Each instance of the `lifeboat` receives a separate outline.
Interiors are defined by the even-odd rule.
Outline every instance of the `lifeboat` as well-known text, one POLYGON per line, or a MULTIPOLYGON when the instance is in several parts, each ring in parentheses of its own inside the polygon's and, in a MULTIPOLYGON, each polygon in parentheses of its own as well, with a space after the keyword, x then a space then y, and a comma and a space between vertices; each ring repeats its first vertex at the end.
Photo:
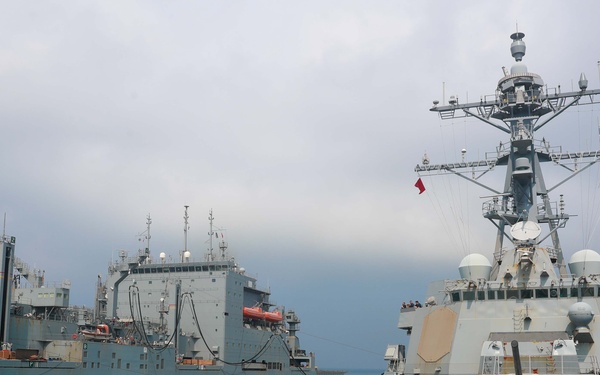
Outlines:
POLYGON ((275 310, 275 311, 270 312, 266 312, 264 313, 265 317, 265 320, 269 322, 278 322, 282 321, 282 315, 280 311, 275 310))
POLYGON ((111 337, 111 334, 110 334, 108 325, 104 324, 100 324, 96 326, 96 330, 82 330, 81 333, 87 340, 96 341, 105 341, 111 337))
POLYGON ((243 310, 243 314, 244 318, 255 319, 265 319, 265 312, 259 307, 244 307, 243 310))

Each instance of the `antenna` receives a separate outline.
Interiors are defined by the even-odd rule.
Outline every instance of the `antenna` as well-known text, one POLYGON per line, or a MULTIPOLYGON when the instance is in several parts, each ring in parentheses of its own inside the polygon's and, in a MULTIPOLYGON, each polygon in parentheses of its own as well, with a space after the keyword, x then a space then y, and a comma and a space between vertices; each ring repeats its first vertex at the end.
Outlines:
POLYGON ((151 214, 148 214, 147 219, 147 250, 149 254, 150 246, 150 241, 151 237, 150 232, 150 226, 152 222, 150 215, 151 214))
MULTIPOLYGON (((443 93, 442 92, 443 96, 442 94, 443 99, 442 101, 442 105, 445 105, 446 103, 445 98, 446 100, 445 95, 445 82, 442 82, 442 87, 443 85, 442 89, 443 93)), ((600 70, 600 66, 599 64, 599 68, 600 70)), ((599 62, 600 64, 600 61, 599 62)))
POLYGON ((150 230, 150 226, 152 222, 150 214, 148 214, 146 223, 147 225, 147 229, 143 232, 138 234, 137 237, 138 237, 138 241, 142 242, 143 240, 145 243, 145 247, 143 251, 141 249, 139 250, 140 254, 140 256, 142 256, 144 261, 148 260, 148 259, 150 252, 150 237, 151 239, 150 230))
POLYGON ((223 233, 221 233, 222 238, 220 242, 219 243, 219 247, 221 251, 221 259, 224 260, 226 259, 226 253, 228 245, 228 243, 224 240, 223 235, 223 233))
POLYGON ((214 260, 213 255, 213 234, 214 236, 213 227, 213 220, 212 207, 209 212, 209 218, 208 216, 209 222, 209 233, 208 233, 210 238, 209 247, 209 253, 208 255, 209 259, 207 260, 211 261, 214 260))
POLYGON ((182 253, 182 263, 184 255, 188 250, 188 243, 187 245, 188 237, 188 228, 189 230, 188 221, 189 218, 188 211, 189 206, 185 204, 184 209, 185 207, 184 220, 184 250, 182 253))

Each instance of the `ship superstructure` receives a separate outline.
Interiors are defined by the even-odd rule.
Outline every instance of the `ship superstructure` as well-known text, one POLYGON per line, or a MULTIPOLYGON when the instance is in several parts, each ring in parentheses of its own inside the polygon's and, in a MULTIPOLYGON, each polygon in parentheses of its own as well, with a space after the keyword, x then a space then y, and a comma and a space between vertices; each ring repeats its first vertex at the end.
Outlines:
POLYGON ((567 374, 600 373, 599 356, 600 329, 594 317, 600 309, 600 255, 595 251, 587 249, 575 252, 567 264, 558 232, 570 218, 564 210, 564 197, 554 201, 549 196, 554 189, 600 160, 600 151, 567 153, 534 136, 538 130, 572 106, 593 104, 600 90, 588 90, 588 81, 583 73, 578 81, 579 91, 569 92, 548 89, 539 75, 530 72, 522 60, 525 54, 524 32, 512 33, 511 53, 516 61, 499 81, 495 94, 474 103, 460 103, 452 96, 447 106, 436 101, 431 109, 443 119, 473 117, 505 133, 507 138, 485 160, 433 165, 426 156, 416 170, 420 176, 450 173, 470 181, 490 191, 490 195, 482 206, 483 215, 497 228, 494 252, 490 258, 480 254, 469 254, 459 264, 459 279, 434 282, 429 287, 425 306, 401 308, 398 327, 409 334, 408 348, 390 346, 385 358, 390 363, 386 374, 508 374, 519 373, 544 374, 567 374), (552 186, 547 186, 542 173, 543 162, 558 164, 570 171, 569 177, 552 186), (499 167, 506 167, 504 186, 500 189, 489 188, 479 180, 482 175, 499 167))
POLYGON ((41 279, 42 271, 30 269, 25 263, 13 257, 16 240, 5 236, 3 244, 5 276, 3 286, 3 301, 9 301, 3 328, 4 336, 0 374, 41 374, 56 368, 62 374, 122 374, 165 374, 198 372, 221 373, 299 374, 308 375, 316 373, 314 355, 301 349, 296 335, 300 321, 294 311, 275 306, 270 301, 270 291, 258 286, 257 280, 248 274, 228 253, 228 243, 214 231, 212 210, 210 214, 209 248, 204 259, 195 261, 187 247, 188 210, 185 206, 185 246, 173 262, 162 252, 157 259, 152 258, 150 251, 150 235, 151 217, 147 217, 147 229, 142 235, 145 247, 132 256, 121 250, 118 259, 110 264, 106 281, 98 276, 94 309, 69 307, 70 283, 54 288, 47 287, 41 279), (23 285, 17 283, 21 278, 34 281, 23 285), (213 238, 218 244, 218 251, 213 250, 213 238))

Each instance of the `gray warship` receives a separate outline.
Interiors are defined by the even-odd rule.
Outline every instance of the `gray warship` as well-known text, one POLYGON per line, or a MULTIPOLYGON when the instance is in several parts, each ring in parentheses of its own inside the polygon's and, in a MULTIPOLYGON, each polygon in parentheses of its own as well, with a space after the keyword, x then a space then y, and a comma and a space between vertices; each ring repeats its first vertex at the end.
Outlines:
POLYGON ((118 259, 109 265, 106 280, 98 276, 94 308, 69 306, 70 284, 48 285, 41 270, 33 269, 15 255, 16 238, 2 235, 2 267, 0 271, 1 345, 0 373, 4 375, 67 374, 289 374, 312 375, 317 373, 314 354, 301 349, 297 335, 300 320, 294 311, 275 306, 270 301, 270 291, 259 287, 255 278, 248 275, 228 253, 228 243, 214 231, 212 209, 209 215, 208 250, 203 259, 195 261, 187 247, 188 209, 186 205, 184 219, 185 246, 174 262, 163 253, 155 260, 150 253, 150 235, 151 219, 148 214, 145 231, 141 235, 145 247, 131 254, 121 250, 118 259), (218 244, 218 249, 213 249, 213 241, 218 244))
POLYGON ((460 261, 457 279, 431 282, 423 306, 401 307, 398 325, 408 336, 408 345, 393 344, 387 347, 384 358, 387 363, 386 375, 415 374, 599 374, 600 326, 594 320, 600 308, 600 256, 596 251, 569 249, 572 254, 568 262, 564 258, 558 231, 566 227, 569 216, 565 211, 565 199, 561 194, 555 202, 549 196, 556 188, 600 160, 600 151, 565 152, 559 147, 552 147, 545 138, 537 139, 534 133, 573 106, 594 105, 600 90, 588 90, 588 82, 583 72, 578 82, 578 91, 568 92, 547 88, 539 74, 531 73, 522 60, 525 54, 524 32, 511 34, 512 43, 510 49, 515 62, 499 81, 495 93, 472 103, 459 103, 457 97, 451 97, 447 104, 434 101, 431 110, 439 115, 442 120, 469 117, 476 119, 504 133, 506 137, 494 151, 486 154, 485 160, 434 165, 426 155, 415 170, 420 177, 442 174, 454 174, 490 191, 482 205, 482 213, 496 228, 495 249, 489 258, 481 254, 470 254, 460 261), (551 186, 546 184, 541 169, 543 163, 563 167, 567 172, 563 180, 551 186), (488 187, 479 178, 488 172, 506 168, 503 189, 488 187))

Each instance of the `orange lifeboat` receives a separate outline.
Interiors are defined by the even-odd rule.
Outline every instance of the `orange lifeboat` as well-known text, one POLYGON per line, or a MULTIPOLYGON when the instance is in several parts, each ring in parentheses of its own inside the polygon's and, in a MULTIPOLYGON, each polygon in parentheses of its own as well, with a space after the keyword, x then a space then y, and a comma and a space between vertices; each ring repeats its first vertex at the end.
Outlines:
POLYGON ((95 330, 82 330, 81 333, 86 339, 94 341, 104 341, 108 340, 111 336, 108 325, 104 324, 101 324, 97 325, 95 330))
POLYGON ((243 310, 243 315, 245 318, 254 319, 265 319, 265 312, 259 307, 244 307, 243 310))
POLYGON ((275 311, 270 312, 266 312, 264 313, 265 317, 265 320, 269 322, 278 322, 282 321, 282 315, 280 311, 275 310, 275 311))

